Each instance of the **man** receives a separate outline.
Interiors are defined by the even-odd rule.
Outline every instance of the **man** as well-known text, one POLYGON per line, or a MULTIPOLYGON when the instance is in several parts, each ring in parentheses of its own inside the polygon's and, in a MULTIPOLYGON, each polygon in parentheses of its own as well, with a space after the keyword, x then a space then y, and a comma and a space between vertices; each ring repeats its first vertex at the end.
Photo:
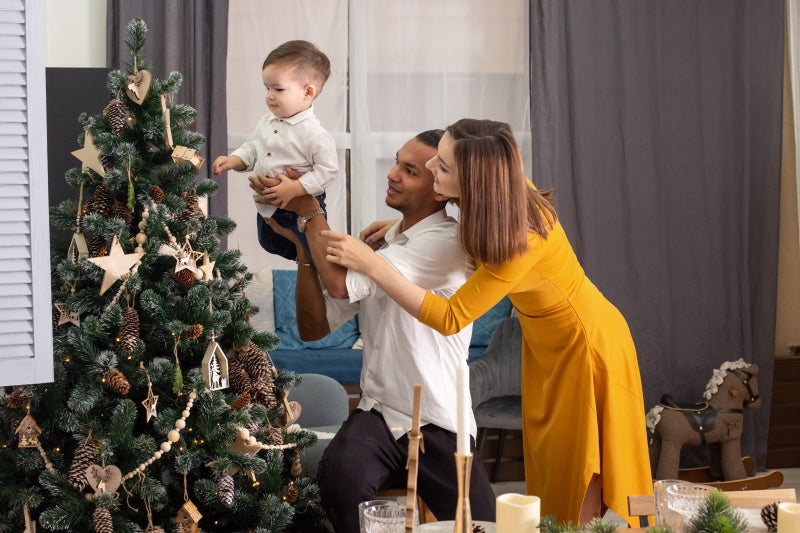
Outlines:
MULTIPOLYGON (((320 339, 358 313, 364 348, 364 360, 361 375, 362 399, 325 451, 317 474, 322 500, 331 521, 338 533, 358 533, 357 503, 371 499, 379 489, 405 487, 408 439, 406 433, 410 428, 414 384, 422 384, 421 420, 424 450, 419 456, 418 493, 439 520, 454 519, 458 493, 454 455, 456 448, 456 366, 467 357, 471 328, 465 328, 458 334, 445 337, 417 321, 385 295, 369 277, 347 270, 325 260, 327 241, 319 232, 329 228, 315 199, 309 195, 293 199, 286 208, 296 212, 306 234, 313 262, 301 245, 297 245, 298 259, 297 303, 298 329, 304 340, 320 339), (323 296, 320 278, 328 294, 323 296)), ((396 154, 396 163, 388 175, 386 204, 402 213, 402 219, 385 234, 385 244, 377 252, 408 278, 444 297, 452 295, 471 273, 471 266, 457 240, 457 222, 445 214, 446 198, 433 192, 433 176, 424 163, 434 156, 442 130, 427 131, 408 141, 396 154)), ((481 462, 476 455, 471 472, 470 493, 472 515, 474 519, 494 521, 495 498, 481 462)), ((268 203, 273 197, 265 186, 276 182, 260 177, 251 179, 251 185, 268 203)), ((291 238, 273 219, 267 224, 291 238)), ((475 423, 472 419, 470 433, 475 436, 475 423)))

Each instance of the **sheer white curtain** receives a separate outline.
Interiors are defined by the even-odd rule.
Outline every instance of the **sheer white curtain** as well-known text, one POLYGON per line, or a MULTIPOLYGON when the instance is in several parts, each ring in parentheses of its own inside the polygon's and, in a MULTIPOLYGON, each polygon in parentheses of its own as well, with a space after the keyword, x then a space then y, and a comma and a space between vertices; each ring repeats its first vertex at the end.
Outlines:
MULTIPOLYGON (((314 107, 324 126, 333 134, 342 153, 341 174, 334 190, 328 190, 329 221, 334 229, 356 233, 372 220, 398 216, 384 205, 387 173, 391 167, 396 150, 407 140, 423 130, 443 127, 462 117, 489 118, 511 123, 528 162, 530 141, 528 3, 523 0, 501 0, 490 3, 479 0, 306 0, 266 6, 257 0, 235 0, 229 5, 228 102, 229 143, 233 149, 249 136, 259 116, 264 112, 260 66, 269 50, 285 40, 300 38, 314 42, 331 58, 333 74, 314 107), (349 166, 344 162, 349 149, 349 166)), ((228 244, 243 250, 245 262, 252 271, 267 265, 277 268, 289 268, 289 263, 260 251, 255 235, 254 218, 244 175, 231 175, 229 183, 229 212, 240 225, 228 244)))
MULTIPOLYGON (((796 157, 800 152, 800 0, 787 0, 787 31, 789 55, 792 99, 793 109, 796 164, 795 175, 796 173, 796 185, 798 209, 798 213, 800 213, 800 170, 800 157, 796 157)), ((800 229, 800 217, 798 217, 798 223, 800 229)))

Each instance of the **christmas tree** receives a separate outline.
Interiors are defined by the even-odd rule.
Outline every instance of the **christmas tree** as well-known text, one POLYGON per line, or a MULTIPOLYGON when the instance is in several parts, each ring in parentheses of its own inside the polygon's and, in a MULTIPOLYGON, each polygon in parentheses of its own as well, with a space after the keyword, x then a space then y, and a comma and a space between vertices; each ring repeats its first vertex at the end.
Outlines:
POLYGON ((293 424, 300 407, 287 400, 287 392, 297 377, 273 368, 268 353, 279 341, 273 333, 254 331, 247 320, 254 309, 244 295, 249 275, 237 250, 218 250, 219 237, 235 228, 230 218, 204 216, 198 198, 212 196, 218 187, 213 180, 198 180, 204 136, 187 129, 197 115, 193 108, 172 102, 183 77, 174 71, 163 81, 152 76, 142 51, 148 30, 143 21, 135 19, 128 26, 131 63, 107 76, 110 101, 102 112, 81 115, 76 155, 81 165, 66 172, 66 181, 75 188, 76 197, 50 209, 53 227, 74 232, 71 242, 51 243, 55 382, 11 387, 0 392, 0 532, 45 530, 89 532, 224 531, 272 532, 313 530, 323 518, 316 485, 300 473, 299 453, 317 437, 293 424))

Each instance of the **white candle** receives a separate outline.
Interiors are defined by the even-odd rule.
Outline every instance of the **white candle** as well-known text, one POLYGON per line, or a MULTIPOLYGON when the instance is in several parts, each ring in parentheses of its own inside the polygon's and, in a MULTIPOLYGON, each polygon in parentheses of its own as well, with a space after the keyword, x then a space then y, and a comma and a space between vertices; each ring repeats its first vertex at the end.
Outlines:
POLYGON ((540 498, 536 496, 511 493, 507 493, 497 497, 496 502, 496 533, 514 533, 527 532, 533 533, 539 531, 538 527, 540 519, 540 498))
POLYGON ((465 360, 461 360, 456 370, 457 378, 457 454, 462 455, 467 455, 471 453, 470 446, 470 434, 469 432, 471 416, 471 402, 469 382, 469 368, 465 360))
POLYGON ((800 532, 800 504, 794 503, 783 502, 778 504, 777 531, 779 533, 795 533, 800 532))

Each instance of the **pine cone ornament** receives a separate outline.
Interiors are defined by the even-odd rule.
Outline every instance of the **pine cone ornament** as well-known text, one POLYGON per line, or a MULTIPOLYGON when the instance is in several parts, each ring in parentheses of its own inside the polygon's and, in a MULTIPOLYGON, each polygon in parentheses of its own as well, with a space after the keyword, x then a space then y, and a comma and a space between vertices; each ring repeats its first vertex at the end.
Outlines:
POLYGON ((195 324, 187 327, 183 332, 183 336, 188 339, 195 339, 202 335, 204 328, 202 324, 195 324))
POLYGON ((112 193, 105 185, 101 183, 95 189, 93 201, 93 211, 108 219, 112 214, 115 201, 114 195, 112 193))
POLYGON ((194 274, 188 269, 177 271, 178 272, 173 271, 173 279, 177 282, 182 286, 187 288, 192 286, 194 284, 195 280, 194 274))
POLYGON ((90 199, 81 206, 80 216, 82 222, 84 216, 94 212, 94 200, 90 199))
POLYGON ((122 315, 123 321, 119 335, 119 342, 122 349, 129 354, 134 352, 138 345, 140 340, 139 327, 139 318, 138 313, 135 308, 130 306, 122 309, 122 315))
POLYGON ((241 394, 247 394, 252 387, 252 381, 239 360, 234 357, 229 357, 229 383, 234 392, 241 394))
POLYGON ((86 474, 87 468, 96 463, 96 458, 97 448, 91 438, 87 438, 75 451, 68 476, 68 480, 75 489, 82 492, 88 484, 88 480, 86 474))
POLYGON ((107 153, 101 153, 99 157, 102 167, 107 171, 108 171, 114 168, 114 159, 112 155, 107 153))
POLYGON ((767 526, 768 531, 773 532, 777 532, 777 512, 778 502, 774 502, 764 506, 761 510, 760 514, 763 522, 767 526))
POLYGON ((130 391, 130 384, 122 372, 116 369, 113 369, 104 376, 106 385, 112 390, 120 394, 125 395, 130 391))
POLYGON ((103 115, 109 123, 112 132, 116 135, 121 135, 130 122, 131 115, 129 110, 122 101, 115 97, 106 107, 103 111, 103 115))
POLYGON ((163 190, 157 185, 150 186, 149 193, 150 197, 157 203, 162 203, 165 199, 165 194, 163 190))
POLYGON ((284 500, 290 503, 295 503, 299 495, 299 491, 294 485, 290 485, 287 489, 284 495, 284 500))
POLYGON ((94 528, 96 533, 113 533, 113 523, 110 511, 106 507, 97 506, 92 514, 94 528))
POLYGON ((121 219, 125 221, 126 225, 130 227, 132 223, 132 214, 130 210, 123 202, 116 201, 114 205, 113 212, 113 217, 121 219))
POLYGON ((185 209, 178 217, 182 222, 186 222, 193 218, 202 218, 205 216, 199 205, 199 200, 196 194, 191 193, 184 191, 181 196, 186 205, 185 209))
POLYGON ((277 427, 267 427, 268 437, 268 443, 271 445, 276 445, 278 446, 283 444, 283 432, 281 428, 277 427))
POLYGON ((231 408, 234 410, 241 410, 247 407, 250 403, 252 398, 249 393, 245 393, 239 396, 238 396, 236 400, 232 403, 231 408))
POLYGON ((88 245, 90 254, 93 257, 97 257, 106 256, 108 253, 108 245, 103 237, 96 235, 92 235, 89 239, 88 245))
POLYGON ((271 383, 271 368, 266 353, 261 350, 255 343, 249 340, 239 353, 238 357, 251 379, 262 379, 267 380, 271 383))
POLYGON ((217 483, 219 497, 222 504, 229 508, 232 507, 234 499, 234 478, 229 474, 226 473, 218 478, 217 483))
POLYGON ((14 409, 23 408, 27 407, 30 398, 29 394, 18 388, 15 388, 11 394, 6 398, 8 407, 14 409))

